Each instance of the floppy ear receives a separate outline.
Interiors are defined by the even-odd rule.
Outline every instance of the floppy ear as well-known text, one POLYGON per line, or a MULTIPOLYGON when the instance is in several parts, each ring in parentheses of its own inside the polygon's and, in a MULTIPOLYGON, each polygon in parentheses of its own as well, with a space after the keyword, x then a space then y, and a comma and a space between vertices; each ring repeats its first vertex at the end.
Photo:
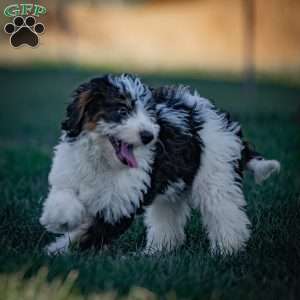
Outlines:
POLYGON ((66 115, 66 119, 62 122, 61 126, 62 130, 66 131, 68 137, 77 137, 81 133, 84 121, 85 114, 88 104, 92 101, 93 97, 92 96, 92 92, 90 83, 84 83, 79 86, 74 92, 72 96, 73 96, 73 101, 68 105, 66 115))

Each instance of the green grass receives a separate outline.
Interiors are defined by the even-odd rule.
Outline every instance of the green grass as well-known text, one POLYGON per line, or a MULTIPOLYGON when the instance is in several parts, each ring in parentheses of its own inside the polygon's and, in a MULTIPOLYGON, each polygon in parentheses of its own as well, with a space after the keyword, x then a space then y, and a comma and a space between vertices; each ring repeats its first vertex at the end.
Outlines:
MULTIPOLYGON (((126 296, 118 295, 117 291, 106 291, 99 293, 91 293, 88 295, 83 295, 76 288, 76 280, 78 277, 78 271, 72 271, 63 279, 56 279, 49 282, 47 279, 48 272, 46 268, 41 268, 37 274, 28 279, 24 279, 24 273, 20 272, 13 274, 0 274, 0 300, 54 300, 123 300, 158 300, 159 296, 146 289, 139 287, 132 287, 126 296)), ((174 300, 173 294, 171 292, 166 298, 166 300, 174 300)))
POLYGON ((109 250, 99 254, 75 252, 65 256, 47 257, 41 250, 54 237, 44 232, 38 222, 42 201, 47 193, 47 175, 51 164, 52 148, 58 139, 60 123, 70 92, 81 81, 95 74, 95 72, 71 67, 67 68, 31 69, 0 69, 1 94, 0 99, 0 273, 14 273, 26 269, 26 277, 33 276, 42 265, 49 269, 48 279, 64 278, 70 270, 77 270, 79 274, 74 286, 84 295, 113 289, 122 294, 127 293, 132 286, 144 287, 159 295, 174 291, 178 298, 209 299, 300 299, 300 200, 299 196, 300 178, 299 164, 300 160, 300 89, 277 84, 259 82, 254 94, 247 93, 239 82, 201 79, 196 75, 183 74, 174 76, 150 75, 143 77, 147 82, 153 84, 183 82, 196 87, 202 95, 214 100, 218 106, 231 112, 236 119, 242 122, 246 137, 256 144, 258 150, 270 157, 279 159, 282 164, 282 172, 268 180, 263 186, 256 186, 249 175, 245 181, 245 191, 248 202, 248 213, 253 224, 253 234, 245 252, 231 257, 212 257, 209 253, 205 232, 201 226, 201 217, 195 212, 187 227, 187 243, 183 248, 172 254, 152 257, 135 256, 131 253, 141 248, 144 242, 144 229, 141 220, 137 220, 127 233, 109 250))

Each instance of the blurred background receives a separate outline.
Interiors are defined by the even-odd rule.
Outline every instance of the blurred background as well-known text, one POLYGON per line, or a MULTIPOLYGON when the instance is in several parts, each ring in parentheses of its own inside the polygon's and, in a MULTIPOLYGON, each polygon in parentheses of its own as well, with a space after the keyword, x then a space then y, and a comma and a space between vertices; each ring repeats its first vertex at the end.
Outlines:
MULTIPOLYGON (((145 72, 168 71, 192 71, 210 73, 227 73, 250 76, 254 70, 260 74, 284 77, 297 82, 300 72, 300 0, 294 0, 187 0, 183 1, 169 0, 97 0, 75 1, 51 0, 47 1, 24 1, 28 3, 39 3, 48 9, 46 16, 42 16, 38 19, 45 24, 46 28, 39 47, 34 50, 26 46, 19 49, 12 49, 8 42, 9 37, 2 30, 0 37, 0 65, 29 64, 45 62, 78 64, 85 66, 106 66, 120 70, 132 70, 145 72)), ((3 10, 6 5, 18 2, 1 0, 3 10)), ((11 19, 2 15, 1 27, 11 19)))

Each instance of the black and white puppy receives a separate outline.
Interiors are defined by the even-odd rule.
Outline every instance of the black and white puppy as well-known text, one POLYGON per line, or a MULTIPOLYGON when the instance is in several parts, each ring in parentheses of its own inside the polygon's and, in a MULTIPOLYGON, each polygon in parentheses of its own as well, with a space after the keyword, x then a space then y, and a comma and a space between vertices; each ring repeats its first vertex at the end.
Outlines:
POLYGON ((62 137, 55 149, 53 164, 49 177, 50 191, 44 205, 40 222, 51 232, 64 234, 47 247, 48 253, 66 252, 72 242, 78 242, 81 248, 101 247, 116 238, 128 228, 136 214, 143 212, 147 233, 146 253, 150 254, 165 250, 169 251, 183 244, 185 239, 184 228, 192 208, 200 211, 209 237, 211 250, 223 253, 231 253, 242 248, 250 237, 250 223, 245 211, 246 204, 242 188, 242 172, 246 169, 253 171, 257 182, 261 182, 281 167, 276 160, 266 160, 251 149, 243 139, 239 124, 231 120, 228 114, 221 113, 211 102, 203 98, 196 92, 185 86, 164 87, 157 89, 150 89, 133 75, 123 74, 119 76, 110 75, 93 79, 83 84, 74 92, 73 101, 68 107, 66 119, 62 124, 62 137))

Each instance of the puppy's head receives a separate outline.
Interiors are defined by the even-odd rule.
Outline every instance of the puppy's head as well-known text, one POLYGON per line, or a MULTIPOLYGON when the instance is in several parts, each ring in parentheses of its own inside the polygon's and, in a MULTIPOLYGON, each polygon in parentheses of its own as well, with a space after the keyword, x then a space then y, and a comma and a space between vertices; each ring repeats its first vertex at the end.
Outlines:
POLYGON ((127 74, 123 74, 119 76, 110 75, 103 77, 93 79, 88 82, 81 85, 76 89, 73 95, 73 102, 68 106, 66 119, 62 124, 62 129, 66 132, 66 136, 73 139, 80 138, 82 135, 92 133, 101 138, 102 143, 107 144, 107 142, 114 151, 108 151, 111 155, 115 155, 123 164, 129 167, 137 167, 138 165, 134 152, 137 147, 149 147, 158 137, 159 127, 156 123, 155 110, 151 101, 152 97, 151 91, 137 77, 127 74))

